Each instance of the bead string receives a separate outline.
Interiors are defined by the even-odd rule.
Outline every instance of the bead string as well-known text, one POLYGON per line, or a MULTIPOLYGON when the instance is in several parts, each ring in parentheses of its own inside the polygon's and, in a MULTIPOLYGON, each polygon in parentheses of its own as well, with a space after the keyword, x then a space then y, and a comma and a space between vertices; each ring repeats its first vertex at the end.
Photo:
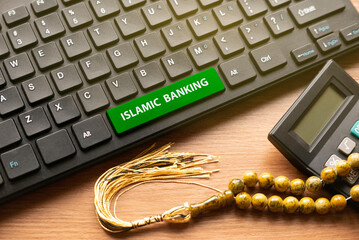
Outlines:
POLYGON ((354 153, 349 156, 347 160, 342 160, 336 163, 335 168, 329 167, 324 168, 321 172, 320 177, 314 176, 309 177, 305 182, 300 179, 295 179, 291 181, 285 176, 281 176, 274 178, 272 174, 268 173, 263 173, 258 177, 256 173, 252 171, 245 172, 243 176, 243 180, 239 179, 233 179, 229 182, 227 190, 200 203, 190 204, 189 209, 192 217, 196 217, 203 213, 222 207, 231 205, 234 200, 239 209, 248 209, 251 205, 253 209, 260 210, 267 208, 271 212, 282 212, 291 213, 300 212, 304 214, 309 214, 315 211, 319 214, 326 214, 331 210, 338 212, 344 210, 349 199, 359 202, 359 185, 353 186, 350 191, 350 197, 346 198, 340 194, 335 195, 329 200, 323 197, 319 198, 315 201, 310 197, 304 197, 299 200, 293 196, 288 196, 283 200, 280 196, 274 195, 268 198, 263 193, 257 193, 251 196, 243 190, 245 186, 250 188, 255 187, 259 182, 259 186, 264 189, 269 189, 273 186, 279 192, 284 193, 289 189, 292 194, 298 196, 302 195, 306 189, 310 192, 314 193, 319 191, 326 184, 331 184, 335 182, 338 175, 342 177, 348 176, 351 170, 359 168, 359 153, 354 153))

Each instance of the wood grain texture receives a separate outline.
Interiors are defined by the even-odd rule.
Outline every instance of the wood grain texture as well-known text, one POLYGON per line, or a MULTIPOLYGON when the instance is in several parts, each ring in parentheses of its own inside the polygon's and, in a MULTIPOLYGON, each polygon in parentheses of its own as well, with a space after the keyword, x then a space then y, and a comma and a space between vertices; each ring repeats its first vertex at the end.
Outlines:
MULTIPOLYGON (((97 178, 109 168, 131 158, 150 145, 138 147, 119 156, 97 165, 0 206, 0 239, 133 239, 241 239, 359 239, 359 213, 348 207, 343 213, 320 216, 316 214, 305 216, 298 214, 292 215, 253 211, 242 211, 232 208, 212 213, 183 225, 158 224, 121 235, 109 234, 102 230, 97 221, 93 203, 93 187, 97 178)), ((275 176, 284 175, 291 179, 306 177, 288 162, 267 139, 267 134, 295 100, 314 76, 316 71, 312 71, 285 83, 281 84, 195 122, 156 139, 159 145, 175 141, 172 151, 208 153, 220 156, 220 162, 210 166, 206 169, 221 169, 209 180, 198 181, 225 190, 229 181, 235 177, 241 177, 245 170, 253 170, 258 173, 269 172, 275 176)), ((132 220, 158 214, 168 209, 186 202, 201 201, 213 194, 210 190, 188 185, 174 184, 147 184, 125 194, 118 203, 118 215, 125 220, 132 220)), ((359 51, 339 59, 338 63, 352 76, 359 81, 359 51)), ((354 5, 359 9, 359 0, 353 0, 354 5)), ((325 191, 324 196, 329 196, 325 191)))

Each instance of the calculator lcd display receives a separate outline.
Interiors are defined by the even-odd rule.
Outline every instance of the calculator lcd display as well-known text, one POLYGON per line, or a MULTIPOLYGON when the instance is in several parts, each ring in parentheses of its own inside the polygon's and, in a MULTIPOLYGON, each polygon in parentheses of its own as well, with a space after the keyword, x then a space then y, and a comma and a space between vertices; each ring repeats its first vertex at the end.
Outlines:
POLYGON ((345 97, 337 88, 330 84, 327 88, 310 108, 304 115, 296 126, 293 131, 300 137, 308 144, 311 145, 315 139, 319 134, 328 122, 336 112, 344 101, 345 97))

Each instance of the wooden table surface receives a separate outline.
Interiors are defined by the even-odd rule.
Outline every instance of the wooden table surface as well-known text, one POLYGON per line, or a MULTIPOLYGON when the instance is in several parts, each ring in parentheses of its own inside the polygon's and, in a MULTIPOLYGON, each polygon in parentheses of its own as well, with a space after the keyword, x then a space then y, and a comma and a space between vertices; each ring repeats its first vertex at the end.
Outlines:
MULTIPOLYGON (((106 170, 122 161, 131 159, 151 143, 148 143, 107 161, 89 168, 0 206, 0 239, 122 239, 275 239, 359 239, 359 213, 348 207, 344 212, 322 216, 315 214, 308 215, 261 212, 252 210, 242 211, 235 208, 217 211, 183 225, 178 225, 161 223, 119 235, 106 233, 97 222, 93 202, 93 187, 97 178, 106 170)), ((154 140, 160 145, 173 141, 177 143, 172 147, 172 151, 207 153, 220 156, 220 162, 207 167, 207 169, 220 168, 220 172, 213 175, 210 180, 197 181, 224 190, 232 178, 241 177, 246 170, 253 170, 258 173, 269 172, 275 176, 284 175, 291 179, 306 177, 288 162, 267 139, 268 133, 299 95, 317 72, 313 71, 260 93, 203 119, 171 132, 154 140)), ((157 183, 143 185, 127 193, 120 198, 117 211, 121 219, 133 220, 161 213, 175 206, 181 205, 185 202, 194 202, 203 200, 215 193, 210 190, 190 185, 157 183)), ((338 63, 359 82, 359 51, 339 59, 338 63)), ((353 0, 358 10, 359 0, 353 0)), ((322 195, 330 197, 329 193, 323 192, 322 195)))

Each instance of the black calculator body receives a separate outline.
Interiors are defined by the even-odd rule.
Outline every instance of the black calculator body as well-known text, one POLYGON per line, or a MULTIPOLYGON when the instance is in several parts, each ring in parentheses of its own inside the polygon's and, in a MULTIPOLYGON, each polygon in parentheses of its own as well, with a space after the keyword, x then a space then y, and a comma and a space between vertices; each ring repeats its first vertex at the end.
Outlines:
MULTIPOLYGON (((330 60, 310 84, 276 125, 269 134, 268 138, 291 163, 299 169, 310 175, 320 175, 320 173, 325 166, 335 167, 336 162, 342 159, 346 160, 349 154, 353 152, 359 152, 359 84, 352 78, 339 66, 334 61, 330 60)), ((353 185, 358 184, 359 172, 352 170, 349 176, 342 178, 338 177, 337 181, 333 184, 326 186, 334 193, 340 193, 349 198, 350 189, 353 185)), ((351 201, 357 209, 359 209, 359 204, 351 201)))

